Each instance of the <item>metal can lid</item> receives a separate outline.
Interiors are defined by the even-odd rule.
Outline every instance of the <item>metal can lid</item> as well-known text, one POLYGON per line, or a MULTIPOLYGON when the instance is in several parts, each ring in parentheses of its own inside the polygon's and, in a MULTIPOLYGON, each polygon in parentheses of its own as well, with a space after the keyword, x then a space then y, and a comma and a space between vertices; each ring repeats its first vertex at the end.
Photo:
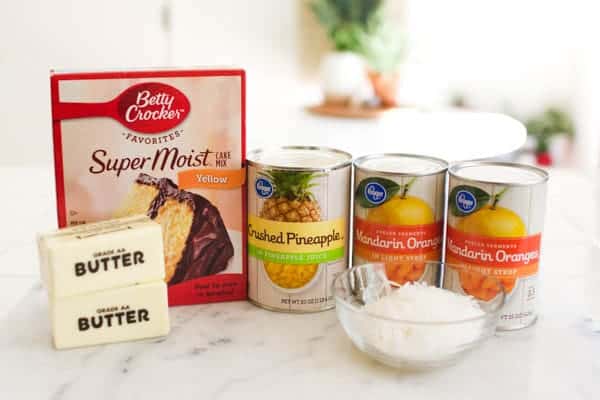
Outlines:
POLYGON ((265 168, 274 168, 283 170, 302 171, 328 171, 346 167, 350 165, 353 157, 347 152, 331 148, 312 146, 284 146, 275 148, 263 149, 258 149, 250 152, 247 158, 249 165, 265 168))
POLYGON ((526 186, 538 184, 546 182, 549 176, 547 172, 539 168, 528 165, 506 162, 482 161, 470 161, 454 164, 449 168, 450 175, 460 178, 484 183, 503 184, 518 186, 526 186))
POLYGON ((448 167, 448 163, 444 160, 428 156, 396 153, 390 153, 386 154, 377 154, 369 155, 357 158, 354 163, 355 167, 359 170, 374 173, 380 173, 393 175, 422 176, 438 174, 446 171, 448 167))

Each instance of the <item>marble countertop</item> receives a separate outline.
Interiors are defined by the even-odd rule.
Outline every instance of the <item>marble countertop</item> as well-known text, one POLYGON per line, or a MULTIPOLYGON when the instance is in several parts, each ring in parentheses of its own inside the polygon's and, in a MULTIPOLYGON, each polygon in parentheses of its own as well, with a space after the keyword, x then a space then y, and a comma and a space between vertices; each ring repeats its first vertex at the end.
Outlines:
POLYGON ((51 345, 46 296, 39 282, 34 233, 55 226, 51 171, 39 168, 23 169, 0 168, 0 180, 21 194, 1 197, 0 204, 5 211, 0 240, 0 339, 0 398, 15 399, 213 399, 263 398, 294 399, 334 398, 349 399, 405 398, 416 399, 587 399, 600 399, 600 334, 593 332, 585 321, 584 285, 594 256, 590 236, 594 220, 592 188, 589 180, 572 171, 552 170, 549 191, 547 222, 543 241, 539 320, 533 328, 492 338, 456 365, 425 373, 412 373, 395 370, 372 361, 353 347, 337 322, 335 311, 302 315, 279 314, 260 309, 246 302, 239 302, 171 308, 172 332, 166 339, 134 342, 55 352, 51 345))

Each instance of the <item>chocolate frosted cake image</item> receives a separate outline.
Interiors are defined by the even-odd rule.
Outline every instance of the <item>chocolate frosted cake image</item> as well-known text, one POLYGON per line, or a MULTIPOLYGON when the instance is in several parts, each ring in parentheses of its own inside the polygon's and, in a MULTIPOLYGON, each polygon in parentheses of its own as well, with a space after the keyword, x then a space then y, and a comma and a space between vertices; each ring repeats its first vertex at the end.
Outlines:
POLYGON ((167 178, 158 178, 142 173, 136 179, 134 184, 119 210, 115 213, 115 217, 121 217, 144 213, 162 225, 165 259, 165 281, 170 285, 197 278, 214 274, 225 270, 234 253, 233 245, 217 208, 202 196, 179 189, 175 183, 167 178))

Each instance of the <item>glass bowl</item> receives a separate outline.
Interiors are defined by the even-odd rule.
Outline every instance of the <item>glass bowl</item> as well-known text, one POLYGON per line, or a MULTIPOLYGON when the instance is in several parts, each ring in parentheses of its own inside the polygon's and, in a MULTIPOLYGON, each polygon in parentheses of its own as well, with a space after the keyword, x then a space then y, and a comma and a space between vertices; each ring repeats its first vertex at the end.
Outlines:
MULTIPOLYGON (((437 318, 432 317, 421 320, 403 320, 385 317, 370 312, 363 307, 397 290, 403 290, 402 286, 388 280, 385 273, 385 266, 381 264, 365 264, 350 269, 337 276, 333 283, 337 316, 345 332, 357 348, 375 359, 392 367, 416 370, 422 370, 452 364, 494 334, 500 313, 505 301, 505 294, 500 282, 489 276, 483 276, 487 281, 486 287, 494 286, 499 291, 482 293, 483 299, 474 298, 484 313, 480 316, 459 320, 453 320, 448 317, 437 318)), ((462 284, 465 273, 482 274, 463 270, 458 267, 438 262, 427 262, 424 275, 418 280, 423 283, 457 293, 463 296, 469 296, 462 284)), ((431 307, 440 306, 432 303, 431 307)))

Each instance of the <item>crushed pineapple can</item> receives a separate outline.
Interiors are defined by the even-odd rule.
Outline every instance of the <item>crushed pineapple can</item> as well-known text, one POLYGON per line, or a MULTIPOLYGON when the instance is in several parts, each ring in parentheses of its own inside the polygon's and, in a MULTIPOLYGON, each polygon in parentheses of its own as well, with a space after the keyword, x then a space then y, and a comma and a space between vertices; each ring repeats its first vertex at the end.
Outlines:
POLYGON ((447 282, 451 282, 465 293, 484 301, 492 302, 501 290, 505 290, 506 298, 498 326, 498 330, 514 330, 532 325, 537 320, 536 305, 538 293, 538 275, 541 238, 545 213, 547 173, 539 168, 517 164, 488 161, 490 162, 465 162, 452 165, 449 170, 449 185, 446 254, 446 262, 460 267, 444 278, 447 282), (487 279, 488 275, 498 279, 487 279))
POLYGON ((271 310, 289 312, 314 312, 333 308, 334 302, 331 286, 334 277, 348 267, 348 254, 351 172, 351 155, 338 150, 318 147, 290 146, 251 152, 248 157, 248 221, 247 225, 248 245, 248 293, 250 301, 260 306, 271 310))
POLYGON ((354 197, 353 260, 354 265, 370 262, 384 263, 388 278, 400 284, 415 281, 429 281, 437 279, 436 271, 428 270, 426 261, 440 261, 442 256, 445 195, 447 163, 440 159, 424 156, 404 154, 381 154, 362 157, 355 160, 354 197))

